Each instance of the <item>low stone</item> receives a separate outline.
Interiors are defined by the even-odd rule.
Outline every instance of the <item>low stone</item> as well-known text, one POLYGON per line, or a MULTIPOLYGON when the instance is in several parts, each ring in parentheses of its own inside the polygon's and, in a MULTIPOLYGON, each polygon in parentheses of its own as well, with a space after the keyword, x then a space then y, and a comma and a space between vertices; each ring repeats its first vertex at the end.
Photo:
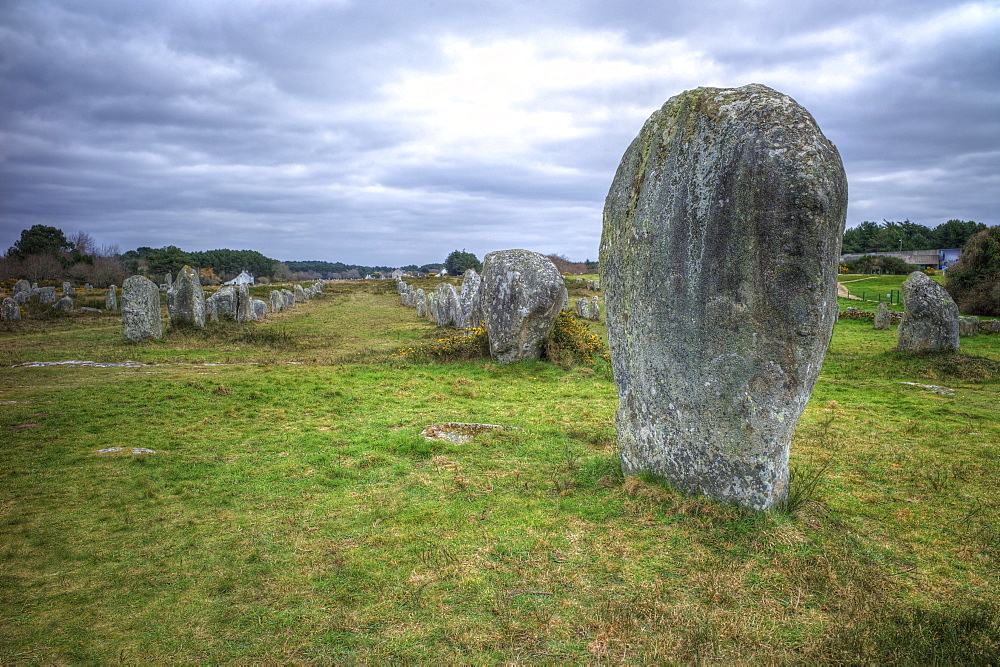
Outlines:
POLYGON ((904 316, 898 328, 897 350, 906 353, 924 353, 960 349, 958 307, 942 286, 920 271, 914 271, 902 284, 902 298, 904 306, 904 316))
POLYGON ((93 286, 89 283, 85 283, 84 289, 87 291, 89 291, 93 290, 93 286))
POLYGON ((73 310, 74 306, 72 298, 68 296, 64 296, 64 297, 57 301, 53 304, 53 308, 65 312, 69 312, 73 310))
POLYGON ((873 322, 873 326, 875 330, 890 330, 890 319, 889 310, 885 302, 880 302, 876 310, 873 322))
POLYGON ((122 316, 124 337, 129 340, 138 341, 147 338, 162 338, 162 326, 159 291, 157 285, 143 276, 136 275, 129 278, 123 283, 121 310, 122 316))
POLYGON ((421 431, 421 435, 428 440, 446 441, 457 444, 465 444, 472 441, 476 436, 484 433, 522 430, 518 428, 500 425, 472 423, 448 422, 440 424, 427 426, 421 431))
POLYGON ((272 290, 269 295, 270 306, 272 313, 278 313, 283 310, 285 301, 281 292, 277 290, 272 290))
POLYGON ((589 319, 592 321, 599 322, 600 320, 601 310, 598 297, 596 295, 591 297, 591 301, 589 311, 589 319))
POLYGON ((1000 320, 988 320, 980 323, 980 330, 991 333, 1000 333, 1000 320))
POLYGON ((584 319, 589 319, 590 315, 589 311, 590 309, 590 299, 586 297, 582 297, 576 301, 575 310, 577 316, 584 319))
POLYGON ((974 316, 960 316, 959 321, 959 337, 967 337, 978 336, 980 325, 979 318, 974 316))
POLYGON ((13 297, 7 297, 13 299, 16 304, 21 305, 27 302, 31 296, 31 291, 22 291, 20 292, 15 292, 13 297))
POLYGON ((4 321, 10 321, 21 320, 21 315, 20 308, 13 298, 9 297, 3 299, 2 306, 0 306, 0 318, 4 321))
POLYGON ((112 284, 107 289, 105 297, 105 305, 107 310, 112 311, 118 310, 117 291, 117 287, 112 284))
POLYGON ((559 313, 567 299, 566 288, 562 277, 551 260, 537 253, 521 249, 512 249, 488 253, 484 259, 481 292, 482 308, 493 361, 504 363, 538 359, 541 355, 541 345, 551 332, 559 313))
POLYGON ((69 296, 74 295, 75 291, 71 283, 65 280, 62 284, 62 291, 64 296, 69 296))
POLYGON ((214 321, 221 319, 235 320, 237 317, 237 296, 235 288, 231 286, 222 286, 206 300, 206 311, 214 321))
POLYGON ((104 312, 100 309, 91 307, 80 307, 79 311, 80 310, 86 312, 92 312, 99 313, 104 312))
POLYGON ((253 317, 255 321, 261 321, 266 319, 268 307, 267 303, 264 300, 252 299, 251 302, 253 317))

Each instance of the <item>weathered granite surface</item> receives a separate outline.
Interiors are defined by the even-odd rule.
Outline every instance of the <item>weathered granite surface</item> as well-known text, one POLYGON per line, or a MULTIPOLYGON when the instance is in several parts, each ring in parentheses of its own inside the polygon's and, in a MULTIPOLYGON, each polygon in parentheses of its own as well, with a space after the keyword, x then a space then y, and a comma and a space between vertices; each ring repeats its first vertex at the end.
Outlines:
POLYGON ((914 353, 924 353, 959 349, 959 312, 956 304, 942 286, 919 270, 909 275, 903 283, 901 291, 904 308, 904 315, 898 329, 897 350, 901 352, 914 353))
POLYGON ((129 278, 123 283, 121 310, 122 316, 124 337, 129 340, 137 341, 147 338, 162 338, 163 333, 161 317, 159 288, 156 284, 144 277, 136 275, 129 278))
POLYGON ((836 277, 847 202, 847 184, 840 156, 807 111, 790 98, 760 84, 733 89, 699 88, 673 97, 650 117, 625 153, 606 199, 600 257, 602 291, 614 374, 621 402, 616 417, 624 473, 647 471, 664 477, 685 493, 702 494, 755 509, 770 509, 787 497, 791 435, 811 393, 837 318, 836 277))

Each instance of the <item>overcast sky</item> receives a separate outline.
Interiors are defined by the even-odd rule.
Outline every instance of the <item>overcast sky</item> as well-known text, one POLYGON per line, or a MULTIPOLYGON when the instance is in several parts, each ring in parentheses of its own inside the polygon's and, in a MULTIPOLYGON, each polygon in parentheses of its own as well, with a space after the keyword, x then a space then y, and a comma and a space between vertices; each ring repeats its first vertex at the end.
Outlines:
POLYGON ((121 250, 176 245, 186 250, 253 249, 280 260, 313 259, 388 266, 440 262, 455 248, 477 254, 510 247, 596 260, 603 203, 621 156, 650 114, 683 89, 763 83, 791 96, 811 112, 843 157, 850 188, 848 223, 906 219, 930 226, 955 218, 1000 225, 1000 1, 632 0, 628 2, 474 0, 0 0, 0 253, 33 223, 89 233, 98 244, 117 244, 121 250))

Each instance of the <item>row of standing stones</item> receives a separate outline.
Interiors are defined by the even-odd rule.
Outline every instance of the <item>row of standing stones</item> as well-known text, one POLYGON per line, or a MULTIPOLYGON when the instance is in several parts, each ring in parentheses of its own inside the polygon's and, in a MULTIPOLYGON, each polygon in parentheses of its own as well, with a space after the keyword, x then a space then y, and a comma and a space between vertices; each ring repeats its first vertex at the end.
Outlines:
MULTIPOLYGON (((0 321, 21 320, 20 306, 26 303, 30 298, 37 298, 41 304, 51 304, 54 309, 68 312, 74 310, 73 297, 75 290, 74 286, 69 282, 64 281, 62 285, 62 298, 56 300, 57 292, 54 286, 40 287, 36 284, 31 284, 26 280, 22 279, 17 281, 14 286, 11 297, 4 298, 0 312, 0 321)), ((112 286, 108 288, 109 299, 115 299, 112 291, 116 288, 112 286)), ((89 284, 85 284, 84 290, 90 291, 94 288, 89 284)), ((106 308, 114 309, 109 301, 106 308)), ((84 308, 84 310, 96 310, 91 308, 84 308)))
MULTIPOLYGON (((269 307, 272 313, 277 313, 313 298, 322 292, 325 282, 321 280, 306 288, 296 284, 293 290, 284 289, 271 291, 268 302, 251 298, 247 285, 223 286, 206 299, 197 271, 185 265, 174 281, 168 275, 166 294, 170 322, 204 328, 207 322, 227 319, 242 322, 265 320, 269 307)), ((137 342, 147 338, 162 338, 163 332, 159 294, 162 289, 146 277, 137 275, 126 279, 122 289, 121 307, 124 338, 137 342)))
MULTIPOLYGON (((569 299, 564 280, 551 260, 538 253, 521 249, 489 252, 484 259, 482 276, 474 270, 465 271, 459 292, 451 283, 442 283, 429 293, 420 288, 415 289, 401 278, 397 279, 397 290, 403 305, 414 308, 419 317, 426 317, 440 327, 468 327, 484 323, 492 359, 503 364, 539 358, 543 341, 551 334, 559 312, 569 306, 569 299)), ((580 298, 576 303, 576 311, 579 316, 596 321, 601 317, 598 297, 580 298)))

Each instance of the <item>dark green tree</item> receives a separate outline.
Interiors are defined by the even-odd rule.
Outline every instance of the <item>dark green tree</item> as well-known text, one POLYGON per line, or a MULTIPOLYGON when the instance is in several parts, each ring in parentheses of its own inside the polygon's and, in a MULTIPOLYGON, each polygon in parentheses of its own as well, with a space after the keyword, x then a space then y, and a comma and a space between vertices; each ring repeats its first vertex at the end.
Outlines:
POLYGON ((958 305, 960 312, 967 315, 1000 316, 1000 226, 994 226, 972 236, 964 245, 961 257, 957 263, 946 271, 946 289, 958 305))
POLYGON ((954 219, 938 225, 933 231, 937 248, 943 249, 962 248, 972 236, 987 229, 987 225, 971 221, 963 221, 954 219))
POLYGON ((192 265, 192 260, 190 254, 180 249, 179 247, 171 245, 155 250, 147 255, 146 259, 148 270, 152 275, 161 277, 168 272, 175 275, 182 269, 184 265, 192 265))
POLYGON ((919 266, 910 264, 897 257, 881 255, 866 255, 862 257, 845 263, 851 273, 866 274, 880 273, 885 274, 908 274, 921 269, 919 266))
POLYGON ((66 239, 65 235, 59 228, 37 224, 28 229, 22 231, 19 239, 7 252, 7 256, 24 259, 32 255, 41 254, 58 256, 63 252, 71 252, 74 246, 66 239))
POLYGON ((482 272, 482 265, 475 255, 464 250, 455 250, 449 254, 445 261, 444 266, 449 275, 463 275, 468 269, 473 269, 479 272, 482 272))

